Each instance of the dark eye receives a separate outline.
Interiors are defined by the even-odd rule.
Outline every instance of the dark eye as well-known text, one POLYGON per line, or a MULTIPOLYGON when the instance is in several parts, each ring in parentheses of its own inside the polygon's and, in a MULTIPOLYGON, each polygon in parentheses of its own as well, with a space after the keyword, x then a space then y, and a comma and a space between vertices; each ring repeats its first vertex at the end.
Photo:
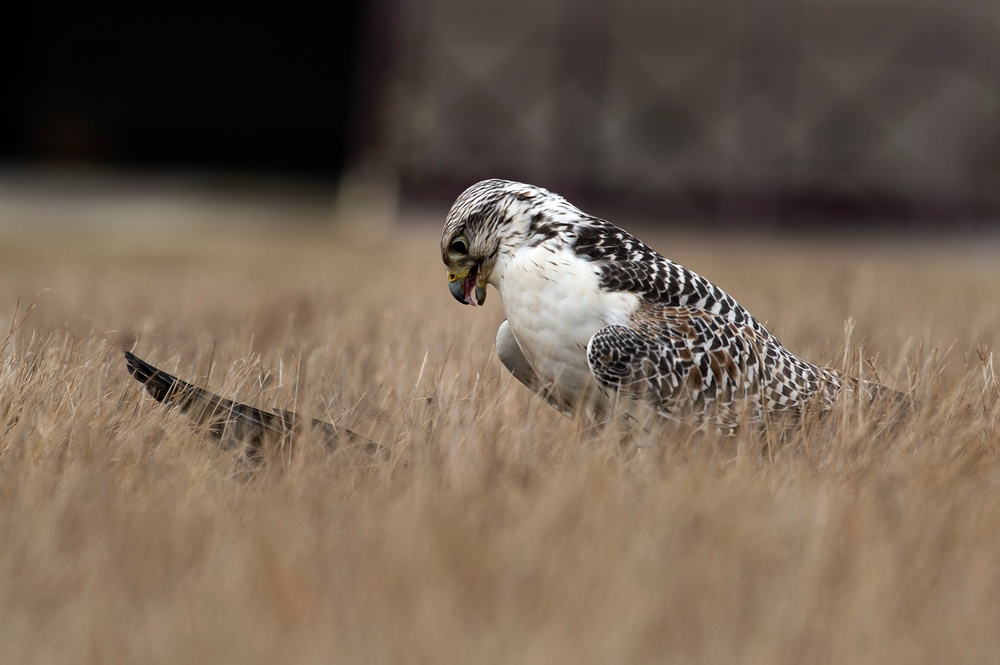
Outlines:
POLYGON ((450 247, 451 251, 457 254, 463 255, 468 253, 468 244, 464 238, 457 238, 451 242, 450 247))

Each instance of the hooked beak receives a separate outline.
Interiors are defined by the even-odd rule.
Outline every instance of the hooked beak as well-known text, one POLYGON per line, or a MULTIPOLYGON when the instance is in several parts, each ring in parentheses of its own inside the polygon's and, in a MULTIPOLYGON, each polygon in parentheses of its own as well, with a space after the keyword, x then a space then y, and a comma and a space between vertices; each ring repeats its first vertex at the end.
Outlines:
POLYGON ((472 266, 449 271, 448 275, 450 291, 455 299, 464 304, 475 305, 483 305, 486 298, 486 286, 485 281, 480 274, 480 267, 477 263, 472 266))

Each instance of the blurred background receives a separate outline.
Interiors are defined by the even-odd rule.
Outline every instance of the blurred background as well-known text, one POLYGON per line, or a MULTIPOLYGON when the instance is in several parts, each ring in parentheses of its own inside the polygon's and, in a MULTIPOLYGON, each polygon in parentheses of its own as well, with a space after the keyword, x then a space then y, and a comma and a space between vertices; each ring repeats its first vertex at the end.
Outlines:
POLYGON ((668 3, 645 0, 511 0, 501 3, 470 3, 463 0, 343 0, 323 3, 223 2, 78 3, 40 0, 9 13, 0 46, 5 71, 0 116, 0 208, 28 192, 44 197, 46 192, 168 182, 199 190, 307 192, 318 200, 359 198, 385 206, 447 206, 464 187, 485 176, 526 180, 552 189, 597 212, 621 209, 661 224, 749 225, 786 231, 836 226, 954 230, 991 229, 1000 214, 1000 2, 993 0, 910 1, 892 0, 706 0, 668 3))

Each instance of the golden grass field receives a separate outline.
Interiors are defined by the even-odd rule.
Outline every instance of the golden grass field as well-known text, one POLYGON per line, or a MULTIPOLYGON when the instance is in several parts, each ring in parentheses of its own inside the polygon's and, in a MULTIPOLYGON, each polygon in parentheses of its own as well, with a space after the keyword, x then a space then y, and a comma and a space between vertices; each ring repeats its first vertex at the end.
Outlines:
POLYGON ((0 314, 20 323, 0 347, 0 663, 991 663, 1000 651, 1000 398, 993 355, 1000 342, 1000 251, 973 241, 795 240, 640 233, 665 254, 716 281, 757 315, 795 352, 911 392, 921 403, 906 422, 880 434, 863 414, 847 407, 777 443, 749 433, 725 440, 667 425, 649 435, 658 445, 639 454, 611 433, 584 433, 505 374, 491 348, 502 313, 495 291, 483 309, 459 306, 449 294, 436 247, 443 207, 433 221, 359 234, 306 226, 94 230, 0 230, 0 314), (191 431, 185 418, 153 401, 126 373, 118 342, 134 335, 139 356, 224 395, 345 423, 391 447, 391 458, 358 467, 309 442, 269 453, 265 465, 248 476, 229 453, 191 431))

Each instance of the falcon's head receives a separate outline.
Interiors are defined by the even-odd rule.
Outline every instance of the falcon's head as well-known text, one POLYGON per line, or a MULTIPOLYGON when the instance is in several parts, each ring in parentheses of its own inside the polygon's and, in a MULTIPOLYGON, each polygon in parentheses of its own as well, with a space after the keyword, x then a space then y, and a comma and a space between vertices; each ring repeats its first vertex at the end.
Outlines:
POLYGON ((447 216, 441 239, 442 260, 446 268, 452 295, 462 304, 481 305, 485 302, 487 283, 497 284, 491 279, 500 251, 516 249, 527 237, 532 218, 542 211, 545 202, 563 199, 539 187, 512 181, 493 179, 482 181, 470 187, 458 197, 447 216))

